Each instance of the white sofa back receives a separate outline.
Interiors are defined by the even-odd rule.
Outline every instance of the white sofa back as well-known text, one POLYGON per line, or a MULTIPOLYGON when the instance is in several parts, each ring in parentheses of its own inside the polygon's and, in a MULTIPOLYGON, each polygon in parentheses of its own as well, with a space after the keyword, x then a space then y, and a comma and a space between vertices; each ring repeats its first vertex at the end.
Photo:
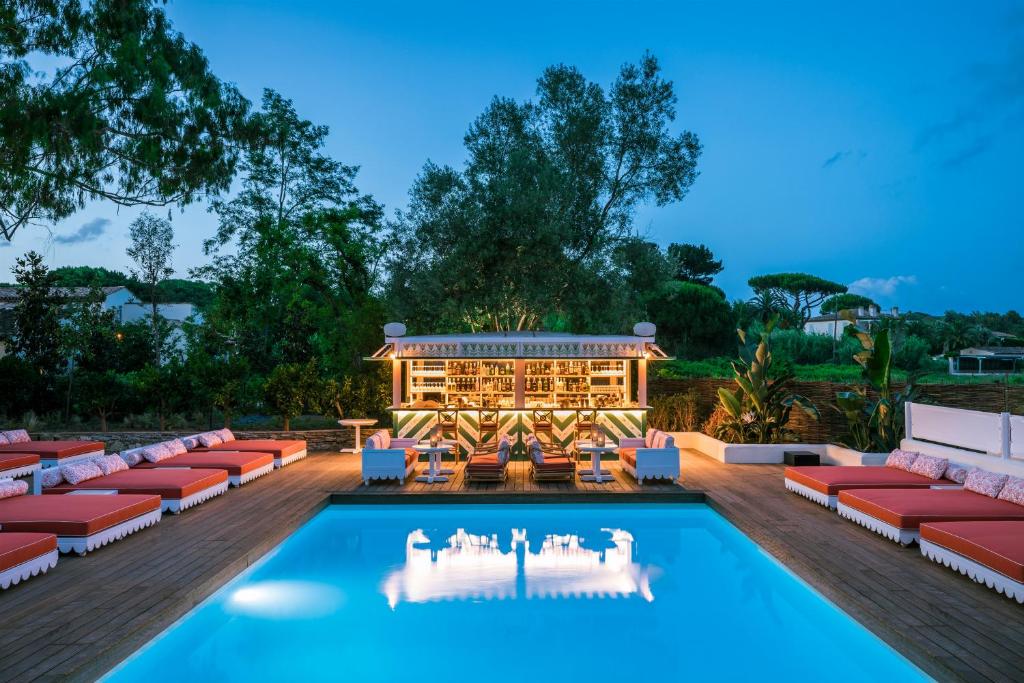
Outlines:
POLYGON ((992 413, 911 403, 906 406, 906 436, 901 443, 902 448, 949 459, 962 464, 1017 476, 1024 476, 1024 417, 1001 413, 992 413))

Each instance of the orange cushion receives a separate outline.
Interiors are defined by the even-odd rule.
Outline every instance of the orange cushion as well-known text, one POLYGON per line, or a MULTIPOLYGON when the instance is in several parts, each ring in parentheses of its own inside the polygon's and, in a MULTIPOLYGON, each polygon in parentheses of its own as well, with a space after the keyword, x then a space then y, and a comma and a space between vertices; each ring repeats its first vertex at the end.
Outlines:
POLYGON ((43 533, 19 532, 17 533, 0 533, 0 571, 4 571, 53 551, 57 548, 57 538, 54 534, 43 533))
POLYGON ((966 521, 964 522, 949 522, 927 523, 921 525, 921 538, 948 549, 1019 582, 1024 582, 1024 521, 966 521))
POLYGON ((909 488, 927 487, 942 483, 954 485, 954 482, 932 479, 894 467, 878 466, 800 466, 785 468, 784 477, 821 493, 829 495, 836 495, 842 490, 852 489, 909 488))
POLYGON ((619 448, 619 458, 633 467, 636 468, 636 456, 637 448, 619 448))
POLYGON ((0 500, 0 526, 5 531, 23 531, 49 533, 65 536, 87 536, 142 515, 160 509, 161 498, 156 495, 77 495, 73 496, 35 495, 0 500))
POLYGON ((405 448, 405 463, 406 467, 415 462, 418 461, 420 453, 412 448, 405 448))
POLYGON ((296 453, 306 449, 307 445, 305 440, 235 440, 222 443, 209 448, 198 448, 192 450, 199 451, 215 450, 224 451, 263 452, 272 453, 275 458, 282 458, 296 453))
POLYGON ((2 453, 0 456, 0 471, 19 468, 40 463, 40 456, 35 454, 15 453, 2 453))
POLYGON ((60 494, 75 490, 90 489, 111 489, 128 494, 153 494, 165 499, 179 500, 227 481, 227 471, 220 469, 131 469, 85 481, 75 486, 63 485, 44 489, 44 494, 60 494))
POLYGON ((546 456, 543 462, 540 463, 534 462, 534 467, 539 470, 549 470, 553 471, 568 470, 573 470, 575 467, 574 463, 566 457, 548 457, 546 456))
POLYGON ((34 454, 44 458, 59 459, 100 451, 104 451, 106 445, 102 442, 90 441, 69 441, 33 441, 15 444, 8 444, 0 445, 0 452, 11 453, 23 453, 34 454))
POLYGON ((1018 519, 1024 519, 1024 506, 963 490, 915 489, 863 489, 840 491, 838 498, 839 502, 900 529, 915 529, 925 522, 1018 519))
POLYGON ((217 469, 224 470, 231 476, 239 476, 268 465, 273 465, 274 459, 273 454, 252 452, 225 452, 210 451, 206 452, 192 452, 167 458, 155 463, 144 461, 137 465, 135 469, 152 469, 172 467, 179 467, 217 469))

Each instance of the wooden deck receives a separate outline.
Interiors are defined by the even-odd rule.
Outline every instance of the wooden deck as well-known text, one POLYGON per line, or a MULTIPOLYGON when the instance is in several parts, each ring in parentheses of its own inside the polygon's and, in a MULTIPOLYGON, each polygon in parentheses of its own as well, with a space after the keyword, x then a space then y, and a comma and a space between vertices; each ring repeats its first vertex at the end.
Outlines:
POLYGON ((356 456, 315 455, 177 516, 166 516, 159 525, 82 558, 64 556, 54 570, 0 594, 0 680, 93 680, 154 636, 290 534, 335 496, 335 500, 371 503, 381 500, 456 501, 639 500, 699 500, 703 498, 774 556, 938 680, 1020 680, 1024 665, 1024 608, 921 557, 916 548, 904 549, 782 489, 780 466, 725 466, 698 454, 683 453, 684 487, 664 484, 639 487, 612 462, 615 482, 604 484, 537 484, 528 480, 526 464, 514 462, 508 483, 465 486, 460 471, 446 484, 362 484, 356 456))

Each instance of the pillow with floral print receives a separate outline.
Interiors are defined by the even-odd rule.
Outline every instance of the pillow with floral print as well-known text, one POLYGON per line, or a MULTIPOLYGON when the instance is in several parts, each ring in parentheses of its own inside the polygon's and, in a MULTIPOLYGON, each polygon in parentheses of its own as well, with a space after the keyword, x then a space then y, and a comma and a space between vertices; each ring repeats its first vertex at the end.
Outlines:
POLYGON ((1007 501, 1024 506, 1024 478, 1009 476, 997 497, 998 499, 1007 501))
POLYGON ((143 461, 142 448, 135 448, 120 452, 120 457, 127 463, 129 467, 134 467, 143 461))
POLYGON ((184 437, 181 440, 185 446, 187 450, 193 450, 199 446, 198 435, 194 435, 190 436, 184 437))
POLYGON ((997 498, 1001 490, 1004 486, 1008 478, 1006 474, 999 474, 983 470, 978 468, 973 468, 967 475, 964 485, 964 489, 993 498, 997 498))
POLYGON ((3 432, 0 432, 0 445, 5 445, 9 443, 10 443, 6 436, 5 436, 3 432))
POLYGON ((497 458, 500 464, 505 465, 510 459, 510 443, 507 436, 502 436, 499 442, 497 453, 497 458))
POLYGON ((227 428, 223 428, 215 431, 214 433, 221 438, 222 442, 228 442, 236 440, 235 436, 231 430, 227 428))
POLYGON ((23 429, 8 431, 3 433, 9 444, 30 443, 31 439, 27 431, 23 429))
POLYGON ((208 432, 200 434, 197 438, 200 444, 204 447, 212 447, 222 443, 222 439, 214 432, 208 432))
POLYGON ((174 455, 179 455, 187 453, 189 451, 181 439, 176 438, 170 440, 165 443, 174 455))
POLYGON ((958 463, 950 462, 944 474, 944 478, 958 484, 964 484, 968 473, 968 468, 958 463))
POLYGON ((28 492, 28 484, 25 480, 4 479, 0 481, 0 499, 10 498, 23 495, 28 492))
POLYGON ((90 461, 84 461, 61 466, 61 474, 65 481, 72 485, 76 485, 85 481, 103 476, 102 470, 94 463, 90 461))
POLYGON ((949 464, 948 459, 935 457, 922 454, 918 454, 909 470, 912 473, 924 476, 931 479, 937 480, 941 478, 945 472, 949 464))
POLYGON ((117 453, 96 458, 92 461, 97 465, 104 475, 109 475, 121 471, 129 470, 127 463, 117 453))
POLYGON ((154 444, 143 449, 141 452, 142 457, 149 462, 156 463, 170 458, 176 455, 170 445, 163 441, 162 443, 154 444))
POLYGON ((51 488, 64 482, 60 467, 51 467, 49 468, 45 468, 40 471, 41 483, 41 488, 51 488))
POLYGON ((899 449, 894 449, 887 458, 885 465, 887 467, 892 467, 904 470, 909 472, 915 460, 918 456, 918 453, 911 451, 906 451, 899 449))

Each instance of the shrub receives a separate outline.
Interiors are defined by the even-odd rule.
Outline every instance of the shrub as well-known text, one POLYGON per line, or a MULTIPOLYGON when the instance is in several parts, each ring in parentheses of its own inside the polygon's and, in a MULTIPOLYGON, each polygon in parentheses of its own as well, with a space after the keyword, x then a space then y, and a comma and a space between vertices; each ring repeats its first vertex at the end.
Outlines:
POLYGON ((703 415, 700 405, 700 396, 696 389, 691 389, 684 393, 662 396, 651 399, 652 409, 649 417, 650 425, 664 431, 696 431, 702 422, 703 415))
POLYGON ((291 363, 279 365, 270 373, 264 385, 264 396, 267 404, 282 418, 284 431, 289 431, 291 419, 301 415, 304 408, 311 406, 315 410, 319 410, 322 388, 317 372, 315 360, 304 364, 291 363))
POLYGON ((929 342, 919 337, 911 335, 906 337, 895 351, 893 362, 894 366, 909 372, 913 372, 931 369, 933 364, 929 352, 929 342))

